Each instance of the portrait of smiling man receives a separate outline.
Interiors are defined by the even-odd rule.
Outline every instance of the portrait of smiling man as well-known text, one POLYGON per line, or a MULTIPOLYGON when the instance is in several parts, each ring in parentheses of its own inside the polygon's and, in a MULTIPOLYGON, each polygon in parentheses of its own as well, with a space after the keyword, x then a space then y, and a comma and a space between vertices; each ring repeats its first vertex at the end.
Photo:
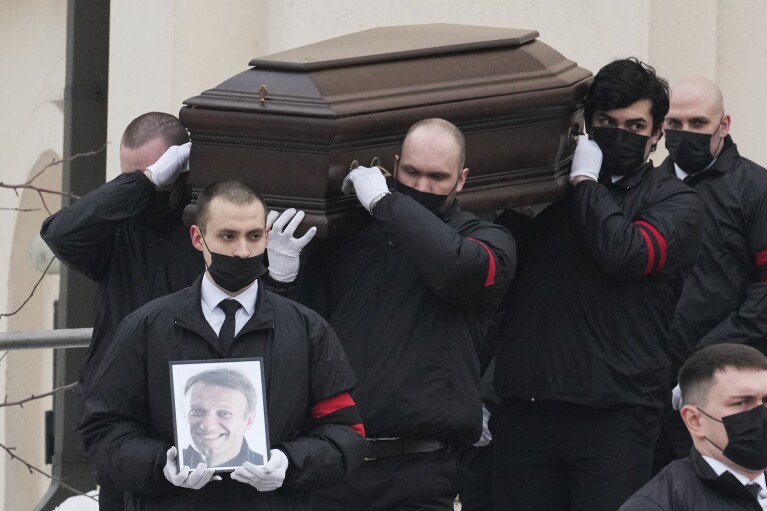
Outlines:
POLYGON ((263 465, 263 455, 251 450, 244 433, 254 426, 256 418, 257 393, 249 378, 239 371, 224 368, 201 371, 188 379, 185 389, 187 408, 185 414, 193 444, 183 450, 183 465, 193 467, 201 462, 206 463, 208 467, 236 467, 248 462, 258 465, 263 465))

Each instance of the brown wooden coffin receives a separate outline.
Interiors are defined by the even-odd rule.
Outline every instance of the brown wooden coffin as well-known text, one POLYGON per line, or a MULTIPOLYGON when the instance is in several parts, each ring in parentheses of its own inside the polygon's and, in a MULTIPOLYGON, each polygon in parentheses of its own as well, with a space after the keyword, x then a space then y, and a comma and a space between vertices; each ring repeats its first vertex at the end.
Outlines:
POLYGON ((565 193, 567 170, 574 146, 573 136, 583 123, 579 103, 586 91, 591 74, 537 39, 537 31, 447 24, 433 24, 376 28, 254 59, 249 64, 253 67, 184 102, 179 118, 190 131, 193 142, 190 179, 196 194, 206 184, 217 180, 238 178, 250 183, 264 194, 271 209, 304 208, 309 223, 318 227, 321 236, 348 234, 367 217, 354 197, 343 196, 339 187, 353 160, 368 166, 375 157, 390 171, 408 126, 421 119, 440 116, 458 125, 466 135, 469 178, 459 200, 466 210, 490 210, 550 201, 565 193))

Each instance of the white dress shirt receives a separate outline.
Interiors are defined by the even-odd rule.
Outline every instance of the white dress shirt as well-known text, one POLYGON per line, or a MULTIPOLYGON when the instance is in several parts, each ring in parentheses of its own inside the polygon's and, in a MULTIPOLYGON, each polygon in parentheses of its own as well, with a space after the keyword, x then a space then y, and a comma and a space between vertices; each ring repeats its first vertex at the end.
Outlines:
POLYGON ((255 307, 258 291, 258 280, 235 297, 227 294, 213 283, 207 271, 202 281, 201 292, 201 305, 203 314, 213 330, 218 335, 225 319, 225 312, 217 306, 222 300, 229 299, 233 299, 239 302, 241 306, 237 311, 235 315, 235 336, 252 316, 255 311, 255 307))

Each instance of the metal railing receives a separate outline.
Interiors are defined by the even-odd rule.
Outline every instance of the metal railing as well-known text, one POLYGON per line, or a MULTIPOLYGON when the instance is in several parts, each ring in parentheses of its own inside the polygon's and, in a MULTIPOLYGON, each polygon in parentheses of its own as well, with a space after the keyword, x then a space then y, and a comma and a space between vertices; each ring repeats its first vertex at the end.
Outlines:
POLYGON ((89 347, 92 333, 92 328, 78 328, 76 329, 64 329, 18 332, 14 332, 0 333, 0 351, 5 350, 32 349, 61 348, 89 347))

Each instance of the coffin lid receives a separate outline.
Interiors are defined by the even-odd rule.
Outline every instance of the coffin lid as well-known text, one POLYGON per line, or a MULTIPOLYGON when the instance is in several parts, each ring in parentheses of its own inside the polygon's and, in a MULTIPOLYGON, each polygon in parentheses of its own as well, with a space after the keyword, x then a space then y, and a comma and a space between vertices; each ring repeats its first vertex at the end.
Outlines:
POLYGON ((460 101, 470 98, 492 97, 541 90, 567 88, 584 79, 584 71, 543 43, 536 40, 539 32, 532 30, 448 24, 430 24, 375 28, 277 53, 249 61, 253 67, 234 76, 214 88, 183 102, 193 108, 334 119, 349 116, 460 101), (490 53, 491 63, 476 61, 477 54, 487 58, 490 53), (524 47, 531 48, 520 54, 516 50, 524 47))
POLYGON ((258 68, 269 69, 302 70, 324 69, 420 57, 424 57, 470 50, 474 51, 485 48, 517 46, 538 38, 539 32, 531 30, 475 26, 442 23, 440 24, 415 25, 380 27, 358 32, 277 53, 260 58, 252 59, 249 64, 258 68))

